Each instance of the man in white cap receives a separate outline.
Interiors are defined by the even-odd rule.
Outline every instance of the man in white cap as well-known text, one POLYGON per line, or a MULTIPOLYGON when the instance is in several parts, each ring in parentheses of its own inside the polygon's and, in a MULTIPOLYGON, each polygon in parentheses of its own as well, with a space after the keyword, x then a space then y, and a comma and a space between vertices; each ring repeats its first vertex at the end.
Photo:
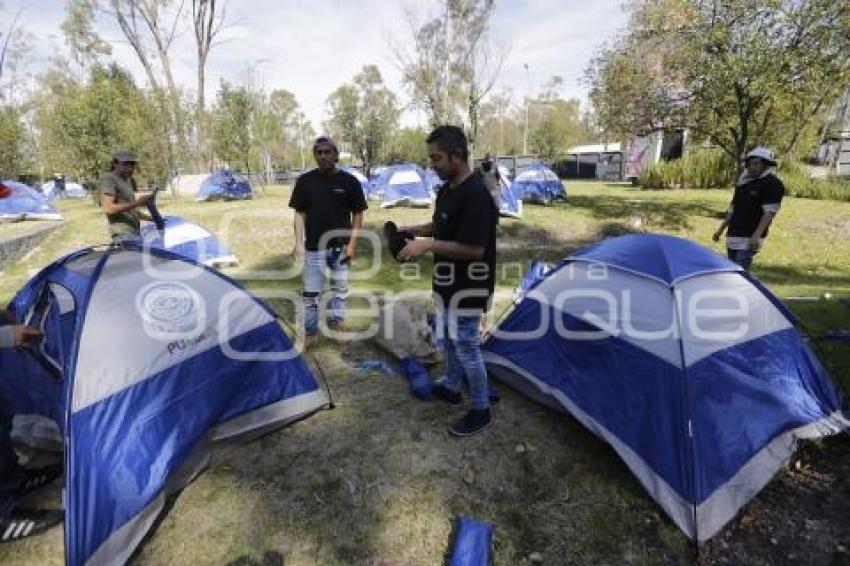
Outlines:
POLYGON ((318 167, 299 176, 296 182, 289 204, 296 212, 294 225, 296 258, 304 257, 303 288, 303 300, 305 312, 305 332, 309 337, 318 333, 318 315, 320 299, 325 283, 325 271, 329 270, 331 297, 328 306, 328 326, 334 329, 340 327, 344 320, 348 287, 348 275, 351 259, 355 256, 357 239, 363 220, 363 213, 368 207, 359 181, 352 175, 336 168, 339 155, 338 148, 333 139, 328 136, 319 136, 313 144, 313 153, 318 167))
POLYGON ((138 162, 138 158, 134 151, 127 150, 118 150, 113 155, 111 170, 103 174, 100 181, 101 193, 101 206, 107 217, 109 232, 113 241, 137 238, 140 234, 141 220, 151 220, 150 216, 137 209, 147 205, 153 197, 153 193, 147 193, 136 196, 137 185, 133 175, 138 162))
POLYGON ((726 229, 727 256, 746 270, 750 270, 753 258, 761 248, 768 234, 769 226, 778 212, 785 193, 784 185, 774 173, 774 168, 777 164, 773 151, 764 147, 757 147, 748 153, 745 159, 745 170, 737 181, 733 198, 725 218, 712 237, 715 242, 719 241, 726 229))

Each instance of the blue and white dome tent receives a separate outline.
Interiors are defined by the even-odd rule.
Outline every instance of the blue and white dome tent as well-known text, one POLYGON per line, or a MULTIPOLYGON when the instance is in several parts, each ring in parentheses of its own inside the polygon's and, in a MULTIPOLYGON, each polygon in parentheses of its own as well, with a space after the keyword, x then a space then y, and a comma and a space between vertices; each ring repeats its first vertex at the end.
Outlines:
POLYGON ((0 218, 0 222, 27 220, 63 220, 61 213, 48 203, 47 198, 34 189, 22 183, 11 181, 0 181, 0 218))
POLYGON ((518 219, 522 217, 522 212, 523 202, 519 195, 517 195, 513 188, 509 170, 504 165, 497 165, 497 170, 500 192, 499 211, 501 216, 504 216, 518 219))
POLYGON ((365 175, 359 170, 351 166, 343 165, 339 169, 348 173, 352 175, 360 182, 363 193, 365 198, 370 198, 371 184, 365 175))
POLYGON ((607 240, 579 251, 544 276, 488 337, 481 349, 491 374, 541 402, 571 414, 613 448, 644 487, 686 535, 700 543, 714 536, 774 475, 792 454, 799 439, 815 438, 839 432, 850 425, 842 410, 842 399, 823 367, 795 328, 793 316, 770 291, 735 264, 708 249, 687 240, 663 235, 633 235, 607 240))
POLYGON ((19 321, 40 327, 45 336, 36 350, 0 349, 0 364, 6 371, 0 387, 14 415, 53 423, 57 436, 65 441, 65 558, 68 565, 125 563, 163 509, 167 496, 181 489, 209 464, 217 448, 254 438, 329 406, 329 398, 267 306, 220 273, 169 252, 149 250, 131 243, 115 248, 82 250, 50 264, 21 289, 10 304, 19 321))
POLYGON ((387 208, 397 206, 426 207, 430 206, 433 200, 424 171, 417 165, 410 163, 402 163, 388 166, 380 175, 375 184, 375 190, 382 195, 382 208, 387 208))
POLYGON ((64 197, 60 193, 56 188, 53 179, 40 186, 40 191, 48 200, 52 200, 56 198, 74 198, 72 199, 85 198, 89 195, 88 194, 85 188, 78 183, 72 182, 66 182, 64 197))
POLYGON ((566 199, 567 195, 564 185, 551 169, 539 162, 525 167, 518 172, 511 187, 515 195, 523 201, 541 204, 549 204, 552 200, 566 199))
POLYGON ((240 200, 251 199, 253 196, 252 188, 247 179, 228 170, 222 169, 210 175, 201 183, 196 196, 196 200, 200 201, 223 200, 240 200))
POLYGON ((147 246, 172 252, 211 267, 234 266, 238 264, 238 260, 228 246, 204 228, 180 217, 171 215, 165 217, 165 228, 162 232, 152 223, 145 224, 141 231, 141 240, 147 246))

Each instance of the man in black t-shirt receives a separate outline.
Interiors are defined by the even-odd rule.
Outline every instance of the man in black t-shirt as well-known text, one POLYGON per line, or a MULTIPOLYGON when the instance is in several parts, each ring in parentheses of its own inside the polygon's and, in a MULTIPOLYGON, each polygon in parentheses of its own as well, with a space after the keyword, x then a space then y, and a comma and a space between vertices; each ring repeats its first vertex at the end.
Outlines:
POLYGON ((345 314, 345 302, 348 295, 348 275, 351 259, 355 256, 358 233, 362 227, 363 213, 367 206, 360 183, 354 176, 336 168, 339 150, 331 137, 323 136, 314 141, 313 151, 318 167, 298 177, 289 204, 296 212, 294 225, 296 258, 304 257, 303 290, 306 335, 313 336, 318 332, 318 314, 319 300, 325 284, 325 269, 329 270, 331 282, 330 289, 332 295, 328 305, 328 326, 336 329, 342 324, 345 314))
POLYGON ((446 379, 434 386, 433 395, 454 405, 459 405, 461 400, 460 388, 465 377, 472 396, 470 412, 450 427, 451 434, 465 436, 477 433, 490 423, 488 377, 480 351, 479 329, 482 313, 489 309, 494 287, 495 276, 497 208, 480 175, 473 174, 468 163, 467 140, 461 129, 454 126, 439 126, 427 138, 431 167, 445 183, 438 190, 432 222, 425 225, 403 228, 421 237, 410 241, 399 253, 398 260, 405 261, 415 259, 430 251, 434 254, 434 261, 432 286, 441 316, 440 326, 443 331, 446 360, 446 379))
POLYGON ((760 249, 767 237, 770 224, 778 212, 785 192, 784 184, 775 176, 773 168, 776 164, 773 152, 765 147, 757 147, 748 153, 745 161, 746 169, 736 184, 734 195, 724 220, 713 235, 713 241, 718 242, 728 226, 726 241, 728 257, 746 270, 750 270, 753 258, 760 249))

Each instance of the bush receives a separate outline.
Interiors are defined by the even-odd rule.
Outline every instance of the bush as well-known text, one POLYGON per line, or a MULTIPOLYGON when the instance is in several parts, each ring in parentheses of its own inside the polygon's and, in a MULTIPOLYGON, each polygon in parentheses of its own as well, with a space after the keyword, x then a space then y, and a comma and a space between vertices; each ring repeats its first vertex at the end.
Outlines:
MULTIPOLYGON (((651 190, 728 188, 734 185, 736 165, 723 151, 714 149, 706 150, 697 150, 688 151, 682 159, 654 164, 646 167, 642 170, 637 182, 642 188, 651 190)), ((793 162, 783 162, 778 169, 778 175, 785 185, 788 196, 824 200, 850 201, 850 181, 835 178, 813 179, 803 165, 793 162)))
POLYGON ((781 163, 777 173, 786 188, 786 195, 795 197, 822 200, 833 200, 850 202, 850 181, 835 178, 817 179, 811 178, 807 170, 799 164, 793 163, 781 163))
POLYGON ((639 185, 646 189, 702 189, 725 188, 730 186, 734 183, 735 165, 732 161, 722 150, 712 149, 691 149, 681 159, 649 165, 642 170, 638 180, 639 185))

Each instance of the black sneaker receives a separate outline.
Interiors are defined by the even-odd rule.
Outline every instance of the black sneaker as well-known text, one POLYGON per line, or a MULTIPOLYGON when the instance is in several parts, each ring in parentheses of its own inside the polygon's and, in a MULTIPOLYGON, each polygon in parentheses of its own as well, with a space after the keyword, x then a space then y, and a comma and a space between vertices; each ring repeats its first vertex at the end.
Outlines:
POLYGON ((6 518, 0 518, 0 543, 11 542, 44 532, 62 522, 65 513, 59 510, 37 510, 17 508, 6 518))
POLYGON ((20 477, 17 481, 15 487, 11 490, 14 495, 21 495, 29 492, 51 483, 61 476, 63 471, 63 464, 56 464, 39 468, 20 468, 20 477))
POLYGON ((476 410, 474 409, 469 411, 459 420, 450 427, 449 431, 452 435, 459 436, 470 436, 479 432, 488 426, 491 422, 490 409, 476 410))
POLYGON ((459 407, 462 403, 462 395, 458 392, 452 391, 442 384, 438 383, 433 386, 431 391, 432 397, 445 402, 454 407, 459 407))

